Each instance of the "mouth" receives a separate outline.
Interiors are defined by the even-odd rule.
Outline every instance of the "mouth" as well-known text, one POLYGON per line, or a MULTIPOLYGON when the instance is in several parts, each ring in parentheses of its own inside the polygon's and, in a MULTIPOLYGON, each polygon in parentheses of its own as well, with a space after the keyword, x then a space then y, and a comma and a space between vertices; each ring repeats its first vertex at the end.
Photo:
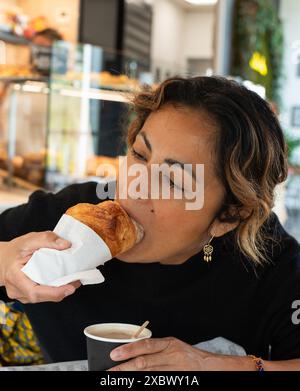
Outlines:
POLYGON ((138 244, 144 237, 145 233, 143 227, 137 222, 132 218, 131 219, 135 227, 136 233, 136 242, 134 243, 138 244))
POLYGON ((122 203, 123 202, 118 201, 118 202, 125 211, 129 216, 132 220, 133 220, 138 224, 142 226, 142 225, 138 218, 132 213, 131 212, 127 207, 127 206, 122 203))
POLYGON ((134 225, 136 232, 136 244, 137 244, 143 239, 145 235, 145 231, 143 226, 138 220, 135 215, 132 214, 125 205, 122 205, 122 203, 118 201, 122 207, 131 219, 134 225))

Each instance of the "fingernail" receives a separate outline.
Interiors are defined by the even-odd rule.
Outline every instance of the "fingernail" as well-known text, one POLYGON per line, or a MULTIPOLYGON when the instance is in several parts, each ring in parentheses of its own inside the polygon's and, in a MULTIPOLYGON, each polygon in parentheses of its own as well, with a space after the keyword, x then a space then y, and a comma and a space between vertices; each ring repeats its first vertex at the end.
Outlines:
POLYGON ((65 297, 71 295, 75 292, 75 288, 68 288, 70 289, 66 289, 64 293, 65 297))
POLYGON ((110 355, 113 360, 118 359, 122 357, 122 352, 120 350, 116 349, 117 350, 113 350, 110 355))
POLYGON ((57 239, 55 240, 57 241, 55 241, 58 246, 61 247, 66 246, 68 243, 69 242, 63 239, 59 238, 57 239))

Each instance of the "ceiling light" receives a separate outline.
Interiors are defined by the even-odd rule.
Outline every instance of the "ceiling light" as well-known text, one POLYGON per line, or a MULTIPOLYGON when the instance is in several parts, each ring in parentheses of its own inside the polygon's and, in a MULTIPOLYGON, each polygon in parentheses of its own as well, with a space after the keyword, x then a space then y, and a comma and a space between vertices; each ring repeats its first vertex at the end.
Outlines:
POLYGON ((214 5, 216 4, 218 0, 184 0, 188 3, 195 5, 200 5, 205 6, 214 5))

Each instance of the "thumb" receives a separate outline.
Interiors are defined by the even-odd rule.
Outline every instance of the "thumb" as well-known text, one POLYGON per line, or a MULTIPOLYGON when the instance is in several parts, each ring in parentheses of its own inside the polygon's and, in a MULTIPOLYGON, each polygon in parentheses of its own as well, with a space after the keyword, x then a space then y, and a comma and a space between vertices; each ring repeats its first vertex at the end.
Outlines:
POLYGON ((51 231, 46 231, 44 232, 36 232, 30 233, 19 238, 17 238, 21 240, 21 248, 23 256, 27 256, 31 254, 35 251, 41 248, 49 248, 53 249, 62 250, 69 248, 72 244, 70 242, 59 237, 58 235, 51 231))

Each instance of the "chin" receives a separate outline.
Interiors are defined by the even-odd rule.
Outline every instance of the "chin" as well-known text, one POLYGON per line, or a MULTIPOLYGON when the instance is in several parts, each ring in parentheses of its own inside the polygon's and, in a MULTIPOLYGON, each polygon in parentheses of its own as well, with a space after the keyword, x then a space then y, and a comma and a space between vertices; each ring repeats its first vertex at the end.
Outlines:
POLYGON ((141 260, 141 257, 128 255, 126 254, 121 254, 118 256, 116 256, 117 259, 126 263, 148 263, 147 261, 143 260, 141 260))
POLYGON ((123 262, 128 263, 143 263, 145 262, 138 261, 134 259, 130 258, 132 257, 126 257, 118 256, 115 258, 123 262))
POLYGON ((145 253, 140 251, 135 248, 133 248, 115 257, 118 259, 124 262, 129 263, 149 263, 156 262, 146 259, 145 258, 145 253))

